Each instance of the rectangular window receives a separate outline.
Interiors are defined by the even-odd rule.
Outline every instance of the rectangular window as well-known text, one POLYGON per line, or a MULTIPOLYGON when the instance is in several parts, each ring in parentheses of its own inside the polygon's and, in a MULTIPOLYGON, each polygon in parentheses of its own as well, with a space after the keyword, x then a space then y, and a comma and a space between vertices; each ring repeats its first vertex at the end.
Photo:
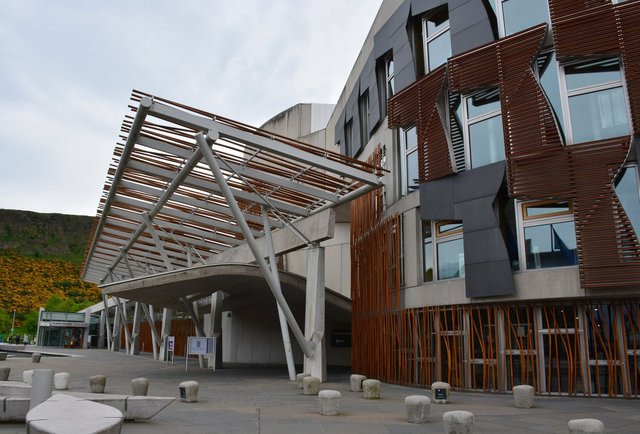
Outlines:
POLYGON ((345 124, 344 130, 345 138, 345 155, 351 157, 353 156, 353 123, 351 118, 345 124))
POLYGON ((448 6, 444 5, 424 15, 422 22, 422 30, 424 54, 424 69, 427 74, 446 62, 451 55, 451 46, 450 27, 448 13, 448 6))
POLYGON ((376 66, 379 103, 380 114, 381 120, 387 115, 387 101, 395 94, 394 79, 395 74, 393 56, 392 52, 390 51, 378 60, 376 66))
POLYGON ((417 143, 417 130, 415 126, 410 126, 412 127, 400 129, 400 151, 399 153, 401 161, 400 173, 401 175, 401 193, 403 196, 412 192, 419 188, 418 148, 417 143))
POLYGON ((369 94, 367 89, 359 98, 358 105, 359 103, 359 110, 360 132, 360 143, 362 148, 364 148, 368 142, 370 136, 369 135, 369 94))
POLYGON ((507 36, 529 28, 545 22, 550 25, 550 20, 547 1, 539 0, 495 0, 497 4, 496 15, 497 13, 499 31, 501 37, 507 36))
POLYGON ((629 118, 619 59, 615 58, 593 60, 568 65, 563 68, 563 74, 566 94, 564 102, 565 106, 565 125, 569 127, 568 139, 572 144, 630 135, 629 118))
POLYGON ((630 165, 623 168, 619 175, 618 179, 615 183, 615 189, 616 193, 634 230, 636 237, 640 239, 640 177, 637 165, 630 165))
POLYGON ((466 123, 467 163, 467 168, 475 168, 501 161, 505 159, 504 140, 500 102, 498 89, 485 90, 464 98, 465 102, 464 107, 466 123))
POLYGON ((441 221, 437 222, 423 221, 422 226, 423 252, 423 282, 425 283, 437 280, 443 280, 464 277, 464 258, 463 235, 462 223, 458 221, 441 221))
POLYGON ((569 202, 536 201, 521 204, 521 211, 524 243, 522 243, 527 269, 534 269, 569 266, 577 265, 577 248, 572 206, 569 202))

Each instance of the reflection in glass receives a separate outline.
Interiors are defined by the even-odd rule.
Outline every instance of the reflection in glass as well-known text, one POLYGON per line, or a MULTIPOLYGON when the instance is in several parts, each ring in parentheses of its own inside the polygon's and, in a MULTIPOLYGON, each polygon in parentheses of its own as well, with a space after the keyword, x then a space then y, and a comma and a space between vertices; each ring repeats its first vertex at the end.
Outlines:
POLYGON ((471 152, 471 167, 475 168, 501 161, 505 159, 504 140, 502 125, 502 116, 500 115, 469 125, 469 144, 471 152))
POLYGON ((480 92, 466 99, 467 105, 467 117, 470 119, 502 109, 500 108, 499 90, 496 88, 485 91, 480 92))
POLYGON ((463 277, 464 275, 464 256, 463 239, 457 239, 451 241, 439 243, 437 246, 438 268, 438 276, 440 280, 463 277))
POLYGON ((640 197, 638 181, 638 170, 636 166, 631 166, 623 168, 623 169, 615 186, 616 193, 624 209, 627 216, 630 220, 637 237, 640 237, 640 197))
POLYGON ((506 0, 502 2, 505 32, 505 36, 510 35, 517 32, 545 22, 549 23, 549 16, 546 1, 536 0, 506 0))
POLYGON ((442 64, 444 64, 451 55, 451 47, 450 32, 447 31, 428 42, 427 46, 429 67, 429 71, 432 71, 442 64))
POLYGON ((558 223, 528 227, 524 228, 527 269, 534 269, 577 265, 577 256, 575 230, 573 222, 558 223))
POLYGON ((438 235, 448 235, 455 232, 460 232, 458 231, 462 230, 463 226, 462 222, 453 222, 451 223, 442 223, 438 224, 438 235))
POLYGON ((406 160, 407 170, 407 180, 406 178, 407 192, 409 193, 419 188, 419 177, 418 158, 418 154, 417 149, 407 154, 406 160))
POLYGON ((569 103, 571 115, 571 124, 573 135, 573 142, 578 143, 628 135, 629 131, 628 119, 625 100, 622 87, 617 87, 610 89, 604 90, 572 96, 569 99, 569 103))
POLYGON ((560 127, 562 135, 564 132, 564 124, 561 97, 560 88, 558 77, 558 65, 556 61, 555 52, 551 51, 540 55, 537 62, 538 68, 539 80, 545 94, 550 103, 554 113, 556 121, 560 127))
POLYGON ((620 66, 618 58, 600 59, 567 66, 564 68, 567 87, 568 91, 586 87, 619 81, 621 80, 620 66))
POLYGON ((525 212, 526 217, 542 216, 547 215, 554 215, 566 213, 569 213, 571 209, 568 202, 551 202, 547 203, 539 203, 532 205, 527 204, 524 206, 525 212))
POLYGON ((430 15, 425 21, 425 28, 427 36, 432 36, 441 31, 449 27, 449 23, 448 10, 447 6, 443 6, 430 15))

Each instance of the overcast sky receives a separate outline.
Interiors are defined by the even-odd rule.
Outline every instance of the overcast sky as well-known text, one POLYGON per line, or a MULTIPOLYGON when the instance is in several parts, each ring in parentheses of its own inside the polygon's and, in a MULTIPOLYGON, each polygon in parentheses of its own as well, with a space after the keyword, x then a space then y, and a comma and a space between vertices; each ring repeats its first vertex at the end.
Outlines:
POLYGON ((129 101, 130 92, 134 88, 257 126, 283 110, 299 102, 336 103, 382 0, 206 0, 160 1, 0 0, 0 208, 72 214, 95 215, 110 160, 129 101))

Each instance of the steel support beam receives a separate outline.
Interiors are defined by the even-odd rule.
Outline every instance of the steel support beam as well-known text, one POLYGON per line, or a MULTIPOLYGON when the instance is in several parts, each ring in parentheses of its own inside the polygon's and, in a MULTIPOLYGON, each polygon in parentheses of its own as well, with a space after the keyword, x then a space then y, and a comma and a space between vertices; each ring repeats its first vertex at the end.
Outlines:
POLYGON ((150 327, 152 340, 152 344, 153 354, 154 360, 158 360, 158 350, 159 344, 161 340, 156 328, 155 323, 155 319, 153 315, 153 308, 150 304, 148 307, 145 303, 141 303, 141 306, 150 327))
MULTIPOLYGON (((281 292, 278 291, 279 285, 274 278, 269 267, 261 255, 260 250, 252 233, 236 201, 232 191, 229 187, 209 145, 205 136, 201 133, 197 133, 195 137, 199 147, 213 174, 238 223, 241 228, 247 242, 278 304, 283 311, 288 323, 292 330, 297 341, 305 355, 312 357, 315 344, 311 341, 306 340, 289 307, 281 292)), ((208 135, 209 140, 214 142, 218 138, 218 134, 211 130, 208 135)))

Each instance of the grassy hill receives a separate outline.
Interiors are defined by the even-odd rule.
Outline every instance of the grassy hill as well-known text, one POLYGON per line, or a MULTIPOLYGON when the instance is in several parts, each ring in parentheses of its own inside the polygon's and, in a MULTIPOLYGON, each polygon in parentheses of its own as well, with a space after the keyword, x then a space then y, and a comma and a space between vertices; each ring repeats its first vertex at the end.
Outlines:
POLYGON ((54 295, 79 303, 99 301, 100 291, 96 286, 82 281, 80 277, 80 268, 85 248, 93 222, 93 217, 56 214, 42 214, 33 212, 12 210, 0 210, 0 310, 26 312, 36 310, 45 305, 47 300, 54 295))

